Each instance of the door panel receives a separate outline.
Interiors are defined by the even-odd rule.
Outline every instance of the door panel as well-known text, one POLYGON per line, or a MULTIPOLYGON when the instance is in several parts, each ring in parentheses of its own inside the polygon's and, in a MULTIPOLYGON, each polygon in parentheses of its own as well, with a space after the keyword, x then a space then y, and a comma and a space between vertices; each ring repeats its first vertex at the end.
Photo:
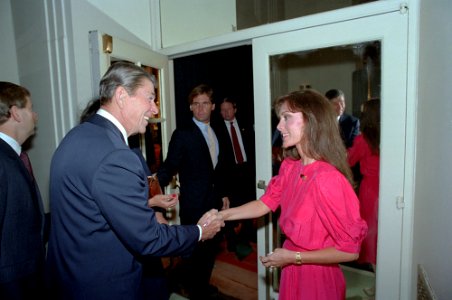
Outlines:
MULTIPOLYGON (((345 79, 340 76, 328 78, 333 68, 344 68, 343 64, 336 62, 330 66, 317 64, 322 71, 317 74, 323 75, 319 79, 306 72, 305 82, 293 81, 293 77, 300 76, 298 66, 286 65, 284 70, 278 69, 274 61, 284 55, 315 55, 328 48, 352 47, 375 42, 379 43, 381 54, 381 86, 379 90, 382 102, 380 174, 379 229, 376 283, 378 299, 400 299, 401 267, 405 258, 401 256, 402 242, 402 226, 403 208, 396 202, 403 196, 406 107, 407 31, 408 15, 399 11, 385 14, 318 26, 296 31, 259 38, 253 40, 253 62, 256 132, 256 161, 260 162, 256 167, 257 179, 267 183, 272 176, 272 124, 271 105, 275 97, 304 87, 312 82, 317 82, 313 88, 324 94, 328 88, 341 88, 340 85, 351 81, 352 74, 344 73, 345 79)), ((272 220, 276 221, 275 216, 268 218, 267 224, 258 233, 259 241, 266 240, 258 245, 258 255, 264 255, 276 247, 271 243, 280 239, 274 235, 272 220)), ((278 294, 277 289, 270 288, 277 279, 260 265, 259 270, 259 299, 277 298, 278 294)), ((258 197, 263 194, 264 190, 258 190, 258 197)))

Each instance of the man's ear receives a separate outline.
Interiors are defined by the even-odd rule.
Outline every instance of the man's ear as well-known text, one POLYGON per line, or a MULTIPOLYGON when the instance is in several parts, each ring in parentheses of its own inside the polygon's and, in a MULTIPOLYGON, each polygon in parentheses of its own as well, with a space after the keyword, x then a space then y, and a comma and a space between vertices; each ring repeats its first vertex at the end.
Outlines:
POLYGON ((114 100, 117 104, 118 106, 122 108, 124 106, 124 102, 128 96, 128 94, 126 90, 121 86, 119 86, 115 91, 114 96, 114 100))
POLYGON ((19 112, 19 108, 17 106, 13 105, 10 109, 10 118, 14 119, 16 122, 20 122, 22 121, 22 117, 20 113, 19 112))

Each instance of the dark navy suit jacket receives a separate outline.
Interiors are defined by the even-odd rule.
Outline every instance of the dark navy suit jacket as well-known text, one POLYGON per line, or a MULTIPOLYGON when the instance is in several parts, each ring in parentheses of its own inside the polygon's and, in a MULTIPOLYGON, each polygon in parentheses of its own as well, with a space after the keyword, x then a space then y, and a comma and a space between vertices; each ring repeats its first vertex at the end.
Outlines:
POLYGON ((71 130, 62 141, 53 156, 51 165, 50 186, 52 227, 50 235, 47 264, 50 284, 58 293, 59 299, 141 299, 140 287, 142 275, 142 266, 137 259, 143 255, 166 256, 190 254, 197 244, 199 233, 197 226, 170 226, 157 223, 153 210, 147 207, 148 187, 145 171, 137 155, 125 144, 118 128, 105 118, 99 115, 94 115, 85 122, 71 130))
POLYGON ((220 119, 214 126, 221 150, 219 157, 219 165, 221 180, 227 188, 230 201, 232 206, 237 206, 256 199, 255 184, 255 140, 254 129, 250 126, 244 126, 238 121, 242 142, 246 153, 247 159, 246 163, 239 165, 236 164, 232 141, 231 140, 228 129, 223 119, 220 119))
POLYGON ((20 279, 40 271, 42 272, 45 254, 43 237, 44 223, 44 215, 41 197, 37 186, 28 171, 15 151, 4 141, 0 138, 0 284, 20 279))
POLYGON ((339 124, 341 131, 341 135, 343 140, 346 147, 347 148, 351 147, 353 143, 353 141, 359 133, 360 131, 360 123, 359 119, 351 115, 345 114, 345 113, 340 116, 339 120, 339 124))
POLYGON ((157 175, 162 186, 166 186, 172 179, 175 174, 179 173, 180 189, 180 195, 179 199, 180 211, 179 215, 182 224, 195 224, 205 212, 213 208, 220 209, 222 206, 223 187, 219 177, 218 170, 213 167, 208 147, 204 137, 198 126, 191 120, 185 127, 177 128, 172 134, 166 159, 159 169, 157 175))

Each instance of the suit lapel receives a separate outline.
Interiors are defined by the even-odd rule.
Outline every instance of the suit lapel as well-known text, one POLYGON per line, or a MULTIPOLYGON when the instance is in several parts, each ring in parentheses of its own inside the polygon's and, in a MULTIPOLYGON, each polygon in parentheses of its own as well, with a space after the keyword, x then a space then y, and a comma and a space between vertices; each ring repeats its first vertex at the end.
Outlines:
MULTIPOLYGON (((207 159, 210 163, 212 169, 214 169, 210 154, 209 148, 206 141, 204 136, 201 130, 192 119, 191 124, 191 131, 193 132, 193 136, 196 140, 197 139, 203 150, 202 157, 207 157, 207 159)), ((211 129, 215 132, 214 128, 211 129)), ((216 132, 215 135, 217 135, 216 132)))
POLYGON ((20 165, 20 170, 24 175, 27 179, 28 182, 32 183, 33 181, 31 176, 29 172, 20 158, 14 150, 6 142, 1 139, 0 140, 0 148, 3 153, 4 153, 14 161, 18 164, 20 165))
POLYGON ((33 194, 33 201, 37 202, 37 204, 41 214, 42 224, 41 232, 43 229, 44 223, 44 211, 43 204, 38 185, 33 179, 31 175, 16 152, 4 141, 0 138, 0 152, 4 153, 8 157, 13 161, 20 166, 20 172, 24 175, 31 190, 33 194))

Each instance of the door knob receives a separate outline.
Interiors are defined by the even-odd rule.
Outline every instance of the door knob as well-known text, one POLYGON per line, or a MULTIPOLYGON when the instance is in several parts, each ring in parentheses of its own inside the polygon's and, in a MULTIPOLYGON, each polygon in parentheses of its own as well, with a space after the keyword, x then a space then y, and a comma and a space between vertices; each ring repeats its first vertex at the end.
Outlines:
POLYGON ((264 190, 266 190, 267 186, 265 180, 259 180, 257 184, 257 188, 264 190))

